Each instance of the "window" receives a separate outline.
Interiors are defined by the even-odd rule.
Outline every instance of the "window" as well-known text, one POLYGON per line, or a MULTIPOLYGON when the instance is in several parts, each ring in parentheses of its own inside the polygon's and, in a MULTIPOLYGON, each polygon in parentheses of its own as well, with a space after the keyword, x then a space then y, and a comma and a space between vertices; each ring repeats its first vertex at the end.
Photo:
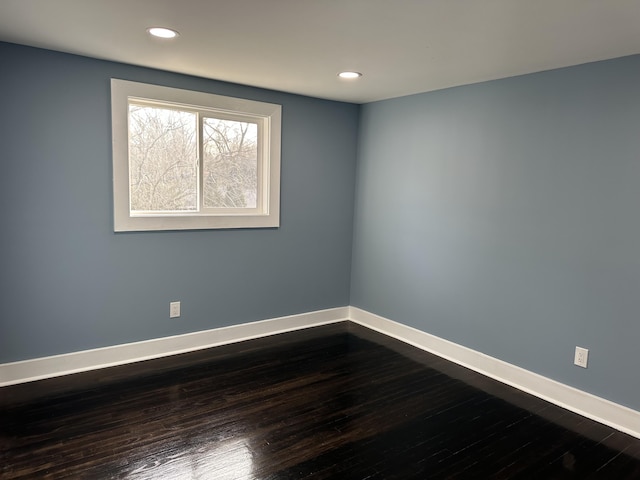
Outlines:
POLYGON ((113 137, 114 231, 129 231, 274 227, 279 226, 279 197, 281 106, 273 104, 121 80, 111 79, 113 137))

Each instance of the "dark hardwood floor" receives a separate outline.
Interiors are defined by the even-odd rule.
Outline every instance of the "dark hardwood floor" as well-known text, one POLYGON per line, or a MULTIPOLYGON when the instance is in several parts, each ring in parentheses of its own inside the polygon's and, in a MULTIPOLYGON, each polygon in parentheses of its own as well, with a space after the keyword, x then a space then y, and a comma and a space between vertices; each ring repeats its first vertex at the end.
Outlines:
POLYGON ((640 441, 429 354, 348 322, 171 357, 4 388, 0 390, 0 479, 29 478, 235 479, 483 479, 487 478, 576 479, 640 479, 640 441))

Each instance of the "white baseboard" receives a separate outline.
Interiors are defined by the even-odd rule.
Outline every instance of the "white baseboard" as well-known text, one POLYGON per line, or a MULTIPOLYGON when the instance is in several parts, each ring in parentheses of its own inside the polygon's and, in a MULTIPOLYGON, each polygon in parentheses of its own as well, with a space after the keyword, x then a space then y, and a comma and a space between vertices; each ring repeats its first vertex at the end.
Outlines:
POLYGON ((480 373, 564 408, 638 438, 640 438, 640 412, 577 389, 471 349, 360 309, 356 307, 350 307, 349 317, 351 321, 407 343, 480 373))
POLYGON ((82 351, 9 363, 0 364, 0 387, 48 378, 146 360, 208 348, 315 326, 348 320, 348 306, 270 319, 220 328, 161 338, 82 351))
POLYGON ((558 382, 495 358, 416 329, 354 307, 340 307, 330 309, 270 319, 209 330, 65 354, 0 364, 0 387, 75 373, 168 356, 316 326, 349 320, 417 347, 579 414, 636 437, 640 439, 640 412, 558 382))

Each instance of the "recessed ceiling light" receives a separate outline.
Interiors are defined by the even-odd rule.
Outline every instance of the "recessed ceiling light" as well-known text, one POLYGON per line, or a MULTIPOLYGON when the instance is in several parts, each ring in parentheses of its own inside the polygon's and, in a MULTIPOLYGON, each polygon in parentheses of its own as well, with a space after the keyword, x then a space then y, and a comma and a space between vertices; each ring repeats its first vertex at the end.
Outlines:
POLYGON ((338 74, 339 78, 350 79, 355 79, 361 77, 362 75, 361 73, 353 71, 343 71, 338 74))
POLYGON ((168 28, 160 27, 151 27, 146 30, 150 35, 161 38, 169 39, 177 37, 179 35, 177 31, 168 28))

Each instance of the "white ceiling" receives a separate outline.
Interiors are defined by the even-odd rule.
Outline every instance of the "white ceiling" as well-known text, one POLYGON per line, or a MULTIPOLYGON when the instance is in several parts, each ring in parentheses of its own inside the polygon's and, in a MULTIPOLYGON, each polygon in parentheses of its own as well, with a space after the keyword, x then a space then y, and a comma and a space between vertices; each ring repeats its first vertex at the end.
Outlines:
POLYGON ((0 0, 0 40, 162 69, 248 85, 355 103, 362 103, 465 84, 640 53, 640 0, 0 0), (180 36, 174 41, 154 39, 145 34, 148 26, 166 26, 179 30, 180 36), (338 79, 336 73, 345 69, 363 72, 364 76, 355 82, 338 79))

